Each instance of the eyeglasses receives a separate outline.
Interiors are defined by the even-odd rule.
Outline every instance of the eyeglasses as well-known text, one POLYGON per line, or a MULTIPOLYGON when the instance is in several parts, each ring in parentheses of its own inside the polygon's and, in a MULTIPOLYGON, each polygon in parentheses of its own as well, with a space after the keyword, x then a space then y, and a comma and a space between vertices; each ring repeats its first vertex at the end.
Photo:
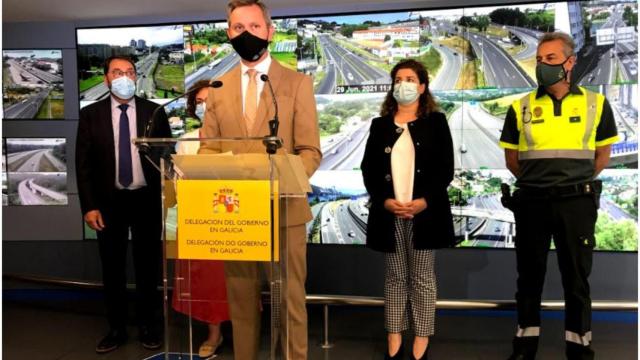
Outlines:
POLYGON ((115 78, 121 77, 124 75, 125 75, 130 78, 135 76, 136 74, 137 73, 133 70, 122 71, 118 69, 115 69, 110 72, 112 76, 117 77, 115 78))

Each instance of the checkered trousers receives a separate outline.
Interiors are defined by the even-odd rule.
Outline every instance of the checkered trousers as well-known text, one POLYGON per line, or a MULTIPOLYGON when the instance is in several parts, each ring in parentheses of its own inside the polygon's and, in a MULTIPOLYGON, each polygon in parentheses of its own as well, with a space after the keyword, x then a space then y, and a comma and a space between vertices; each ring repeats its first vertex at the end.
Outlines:
POLYGON ((414 250, 412 241, 413 221, 395 217, 395 253, 387 253, 385 257, 386 270, 385 275, 385 326, 387 331, 391 333, 398 333, 410 328, 414 330, 415 336, 426 337, 434 335, 435 313, 435 307, 437 291, 436 279, 434 270, 435 250, 414 250))

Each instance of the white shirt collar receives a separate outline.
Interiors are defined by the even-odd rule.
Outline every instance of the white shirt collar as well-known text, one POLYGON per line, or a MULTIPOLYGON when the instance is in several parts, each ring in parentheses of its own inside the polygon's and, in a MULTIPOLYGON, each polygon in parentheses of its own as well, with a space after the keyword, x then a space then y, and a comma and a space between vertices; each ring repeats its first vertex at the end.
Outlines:
MULTIPOLYGON (((272 61, 270 54, 266 54, 268 55, 259 63, 254 67, 253 67, 258 73, 259 74, 268 74, 269 69, 272 61)), ((245 75, 247 71, 247 70, 251 68, 245 65, 245 64, 241 62, 241 75, 245 75)))

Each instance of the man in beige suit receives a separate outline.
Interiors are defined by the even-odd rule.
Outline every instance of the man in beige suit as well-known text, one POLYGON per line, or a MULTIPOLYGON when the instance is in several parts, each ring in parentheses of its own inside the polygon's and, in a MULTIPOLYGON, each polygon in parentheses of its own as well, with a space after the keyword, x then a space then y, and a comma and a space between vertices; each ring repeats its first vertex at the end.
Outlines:
MULTIPOLYGON (((210 90, 206 106, 206 116, 203 137, 233 137, 264 136, 269 134, 268 123, 275 114, 272 97, 267 84, 260 79, 260 75, 266 74, 271 82, 278 106, 280 124, 278 134, 284 144, 281 150, 301 157, 306 173, 310 177, 319 166, 321 159, 316 107, 311 78, 307 76, 285 68, 271 58, 267 49, 275 30, 271 23, 269 12, 265 5, 258 0, 230 0, 227 8, 229 28, 228 35, 234 48, 241 58, 241 64, 219 78, 224 85, 210 90)), ((313 219, 305 198, 286 202, 288 214, 286 221, 288 262, 286 266, 288 279, 285 298, 287 304, 288 334, 282 334, 290 359, 307 359, 307 317, 305 301, 306 259, 306 240, 305 223, 313 219)), ((227 262, 224 267, 233 329, 235 358, 241 360, 257 359, 259 340, 260 313, 259 306, 260 299, 259 264, 254 262, 227 262)), ((243 147, 228 148, 204 141, 199 153, 211 153, 232 150, 236 153, 265 153, 265 148, 258 143, 243 147)))

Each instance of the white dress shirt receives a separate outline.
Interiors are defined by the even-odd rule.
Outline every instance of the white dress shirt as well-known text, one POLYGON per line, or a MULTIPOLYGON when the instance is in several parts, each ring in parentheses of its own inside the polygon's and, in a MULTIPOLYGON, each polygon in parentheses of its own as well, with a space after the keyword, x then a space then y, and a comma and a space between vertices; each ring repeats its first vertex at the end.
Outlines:
MULTIPOLYGON (((114 136, 115 164, 115 185, 117 189, 125 189, 119 182, 119 134, 121 109, 117 106, 122 105, 111 95, 111 103, 112 125, 114 136)), ((142 168, 140 156, 138 152, 138 148, 132 143, 130 143, 131 148, 133 181, 126 189, 132 190, 140 188, 147 185, 142 168)), ((130 136, 132 139, 137 137, 136 107, 135 98, 131 98, 127 104, 129 105, 126 112, 129 122, 129 128, 130 136)))
MULTIPOLYGON (((262 92, 264 88, 264 81, 260 80, 260 75, 264 74, 268 75, 268 73, 272 60, 269 54, 261 62, 253 68, 257 71, 256 76, 256 96, 257 94, 256 103, 258 109, 259 104, 259 100, 262 92)), ((243 115, 245 108, 245 96, 247 89, 249 81, 249 76, 247 72, 250 68, 241 62, 241 71, 242 89, 243 115)))
POLYGON ((400 202, 405 203, 412 201, 414 180, 415 156, 415 151, 414 147, 407 123, 402 124, 394 123, 404 130, 393 146, 391 153, 391 167, 395 199, 400 202))

